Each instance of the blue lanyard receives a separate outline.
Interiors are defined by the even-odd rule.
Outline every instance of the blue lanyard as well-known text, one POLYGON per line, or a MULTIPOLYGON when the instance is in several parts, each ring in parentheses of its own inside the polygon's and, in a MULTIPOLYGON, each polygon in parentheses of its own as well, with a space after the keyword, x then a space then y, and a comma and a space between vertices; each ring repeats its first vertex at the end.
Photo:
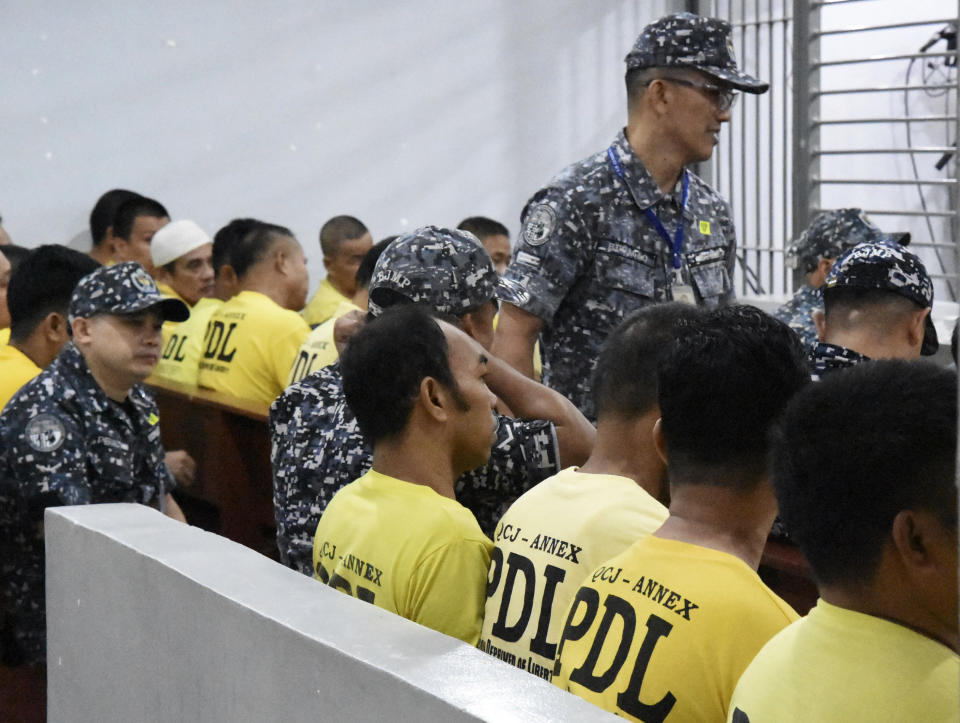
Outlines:
MULTIPOLYGON (((647 218, 671 249, 673 269, 679 270, 682 265, 682 255, 684 240, 684 230, 683 215, 687 205, 689 182, 689 173, 684 169, 682 185, 682 192, 680 216, 677 228, 672 239, 656 213, 649 206, 643 209, 647 218)), ((616 175, 622 180, 630 191, 629 185, 626 180, 622 166, 613 145, 607 149, 607 156, 616 175)))

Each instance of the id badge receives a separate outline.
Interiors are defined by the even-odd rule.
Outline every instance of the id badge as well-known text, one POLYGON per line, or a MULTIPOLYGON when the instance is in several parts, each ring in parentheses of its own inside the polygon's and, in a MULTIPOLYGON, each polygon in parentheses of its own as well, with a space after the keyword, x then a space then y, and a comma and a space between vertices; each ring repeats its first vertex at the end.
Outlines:
POLYGON ((688 284, 684 283, 681 271, 680 269, 675 269, 671 287, 673 300, 677 302, 685 303, 691 305, 696 305, 696 301, 692 287, 688 284))

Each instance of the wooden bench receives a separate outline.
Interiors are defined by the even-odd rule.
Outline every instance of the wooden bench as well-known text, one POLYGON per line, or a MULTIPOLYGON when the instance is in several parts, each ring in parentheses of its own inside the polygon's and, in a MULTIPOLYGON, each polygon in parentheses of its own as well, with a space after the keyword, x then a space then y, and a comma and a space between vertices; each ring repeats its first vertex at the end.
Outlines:
POLYGON ((166 381, 151 380, 149 384, 159 408, 162 440, 166 450, 185 449, 197 463, 196 482, 181 492, 217 506, 220 523, 207 526, 221 535, 276 559, 275 522, 273 511, 268 416, 268 405, 237 398, 221 393, 166 381))
POLYGON ((812 608, 818 597, 818 591, 808 563, 796 545, 781 540, 769 539, 761 561, 759 572, 761 577, 774 591, 794 608, 799 614, 804 615, 812 608))

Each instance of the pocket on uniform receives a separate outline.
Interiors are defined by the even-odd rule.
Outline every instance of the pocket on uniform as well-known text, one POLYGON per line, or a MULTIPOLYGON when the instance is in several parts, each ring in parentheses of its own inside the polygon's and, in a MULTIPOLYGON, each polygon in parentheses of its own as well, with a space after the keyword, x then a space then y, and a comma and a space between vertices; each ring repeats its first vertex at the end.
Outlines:
POLYGON ((686 254, 686 260, 693 285, 701 299, 705 301, 714 300, 727 294, 732 290, 732 282, 725 263, 726 249, 722 247, 715 247, 686 254))
POLYGON ((655 260, 652 255, 618 242, 605 241, 597 249, 595 260, 596 276, 600 285, 605 288, 618 290, 653 299, 655 295, 655 260))

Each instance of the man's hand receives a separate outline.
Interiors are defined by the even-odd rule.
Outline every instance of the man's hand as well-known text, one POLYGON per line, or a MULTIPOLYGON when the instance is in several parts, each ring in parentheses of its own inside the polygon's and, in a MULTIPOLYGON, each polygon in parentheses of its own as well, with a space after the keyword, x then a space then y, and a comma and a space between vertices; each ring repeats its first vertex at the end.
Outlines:
POLYGON ((192 457, 184 450, 166 451, 165 458, 165 462, 177 483, 183 487, 189 487, 194 483, 196 472, 196 463, 192 457))
POLYGON ((338 354, 342 354, 344 348, 348 340, 364 325, 366 316, 364 312, 357 310, 353 310, 337 319, 334 324, 334 341, 338 354))

